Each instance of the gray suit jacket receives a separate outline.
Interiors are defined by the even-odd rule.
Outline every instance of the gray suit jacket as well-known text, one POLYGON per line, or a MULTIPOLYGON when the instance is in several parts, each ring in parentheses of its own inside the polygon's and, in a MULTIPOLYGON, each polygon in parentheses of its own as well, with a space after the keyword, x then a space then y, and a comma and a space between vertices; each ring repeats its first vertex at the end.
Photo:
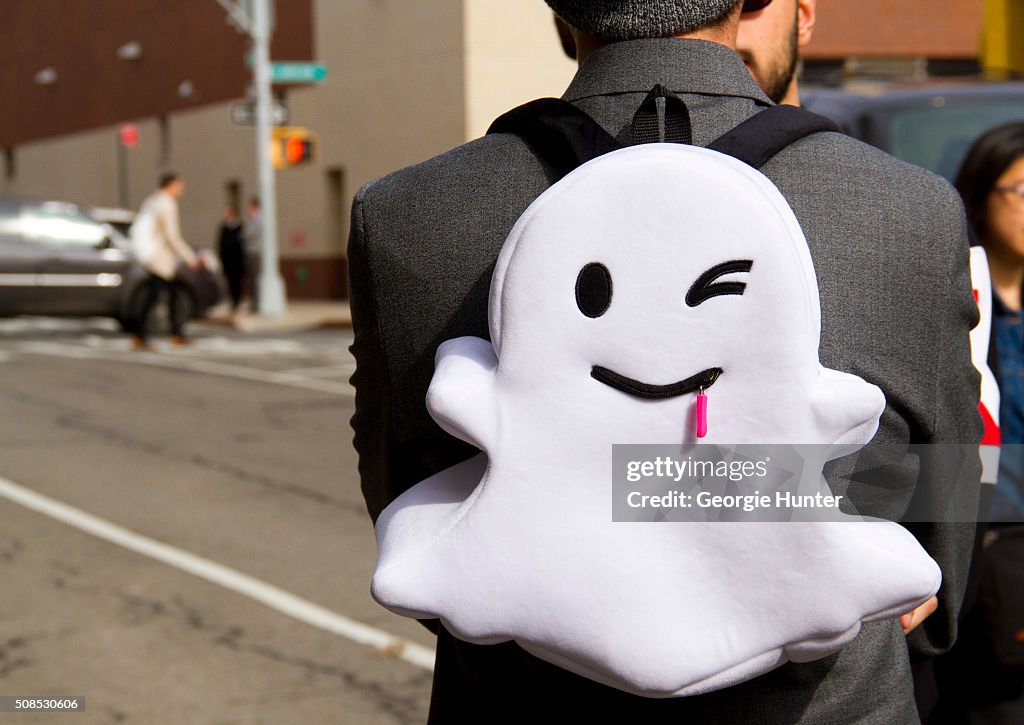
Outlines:
MULTIPOLYGON (((822 311, 821 361, 825 366, 857 374, 885 390, 887 404, 876 440, 900 443, 977 443, 981 434, 977 405, 979 381, 970 361, 967 333, 978 317, 970 288, 965 220, 958 196, 944 180, 840 134, 826 133, 800 140, 761 169, 790 201, 808 240, 819 282, 822 311)), ((491 271, 500 246, 521 212, 548 184, 548 171, 516 136, 491 135, 365 186, 355 198, 350 253, 357 412, 352 420, 363 490, 373 518, 404 489, 474 453, 470 448, 446 435, 429 417, 423 404, 437 345, 460 335, 488 336, 486 310, 491 271)), ((432 712, 433 722, 490 722, 540 718, 603 721, 622 716, 635 722, 916 723, 907 643, 895 620, 870 625, 841 653, 809 664, 790 664, 743 685, 702 697, 646 701, 591 683, 526 655, 514 643, 483 648, 460 642, 440 630, 432 712)), ((736 55, 722 45, 700 41, 646 40, 613 44, 590 56, 564 96, 624 140, 633 113, 656 82, 679 93, 690 109, 696 144, 705 145, 769 104, 736 55)), ((912 528, 943 569, 940 609, 910 641, 915 656, 935 654, 951 644, 973 537, 973 525, 936 523, 912 528)), ((892 473, 883 512, 897 517, 915 493, 919 472, 914 462, 892 473)), ((929 480, 939 489, 963 483, 940 471, 929 480)))

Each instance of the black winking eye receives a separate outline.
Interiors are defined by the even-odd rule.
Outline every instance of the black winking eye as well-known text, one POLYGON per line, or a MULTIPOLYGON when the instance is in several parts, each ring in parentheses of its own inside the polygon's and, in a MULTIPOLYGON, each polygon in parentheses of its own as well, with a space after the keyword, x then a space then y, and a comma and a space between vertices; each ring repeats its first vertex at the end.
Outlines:
POLYGON ((595 262, 585 265, 579 273, 576 281, 575 292, 577 306, 584 315, 590 318, 596 318, 601 316, 606 312, 610 305, 612 294, 612 279, 609 271, 604 265, 595 262))
POLYGON ((746 287, 746 282, 714 282, 717 278, 731 273, 750 272, 753 262, 752 260, 732 260, 713 266, 698 277, 685 296, 685 302, 690 307, 695 307, 713 297, 724 295, 742 295, 746 287))

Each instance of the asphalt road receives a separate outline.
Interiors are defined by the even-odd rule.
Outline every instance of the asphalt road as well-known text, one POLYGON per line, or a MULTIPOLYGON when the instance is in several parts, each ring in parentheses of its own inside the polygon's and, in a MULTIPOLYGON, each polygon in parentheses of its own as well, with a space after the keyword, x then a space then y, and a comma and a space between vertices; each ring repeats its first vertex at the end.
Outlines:
POLYGON ((360 494, 348 421, 352 412, 350 332, 338 330, 270 337, 244 336, 224 328, 196 326, 194 346, 139 354, 108 321, 0 320, 0 696, 85 696, 85 711, 73 713, 0 713, 0 723, 423 723, 429 698, 431 636, 416 623, 391 615, 372 601, 367 590, 376 547, 360 494))

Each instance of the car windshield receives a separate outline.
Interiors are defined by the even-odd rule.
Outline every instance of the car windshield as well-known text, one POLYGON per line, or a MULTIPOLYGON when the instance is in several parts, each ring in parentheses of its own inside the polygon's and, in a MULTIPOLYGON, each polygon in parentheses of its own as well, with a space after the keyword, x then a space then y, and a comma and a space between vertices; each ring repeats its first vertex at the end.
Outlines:
POLYGON ((1024 119, 1024 107, 1018 103, 1003 102, 940 105, 942 97, 938 97, 930 108, 895 111, 890 117, 889 124, 890 152, 898 158, 929 169, 952 181, 962 161, 974 140, 991 128, 1007 122, 1024 119))

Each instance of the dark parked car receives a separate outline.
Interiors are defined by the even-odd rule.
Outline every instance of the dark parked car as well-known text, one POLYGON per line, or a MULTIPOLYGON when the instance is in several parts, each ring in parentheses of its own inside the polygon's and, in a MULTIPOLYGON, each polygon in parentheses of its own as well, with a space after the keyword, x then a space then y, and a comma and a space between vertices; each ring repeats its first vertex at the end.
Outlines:
MULTIPOLYGON (((126 326, 137 318, 141 285, 147 274, 131 253, 128 239, 112 226, 99 221, 74 204, 54 201, 29 201, 0 197, 0 316, 27 315, 102 316, 115 318, 126 326)), ((183 296, 190 318, 200 317, 220 300, 221 292, 214 273, 208 269, 191 270, 182 264, 178 274, 188 293, 183 296)))
POLYGON ((1024 120, 1024 82, 986 82, 974 80, 935 80, 914 84, 874 83, 863 82, 841 89, 802 89, 801 98, 807 108, 835 120, 849 134, 881 148, 898 158, 926 168, 952 180, 972 142, 988 129, 1009 121, 1024 120))

